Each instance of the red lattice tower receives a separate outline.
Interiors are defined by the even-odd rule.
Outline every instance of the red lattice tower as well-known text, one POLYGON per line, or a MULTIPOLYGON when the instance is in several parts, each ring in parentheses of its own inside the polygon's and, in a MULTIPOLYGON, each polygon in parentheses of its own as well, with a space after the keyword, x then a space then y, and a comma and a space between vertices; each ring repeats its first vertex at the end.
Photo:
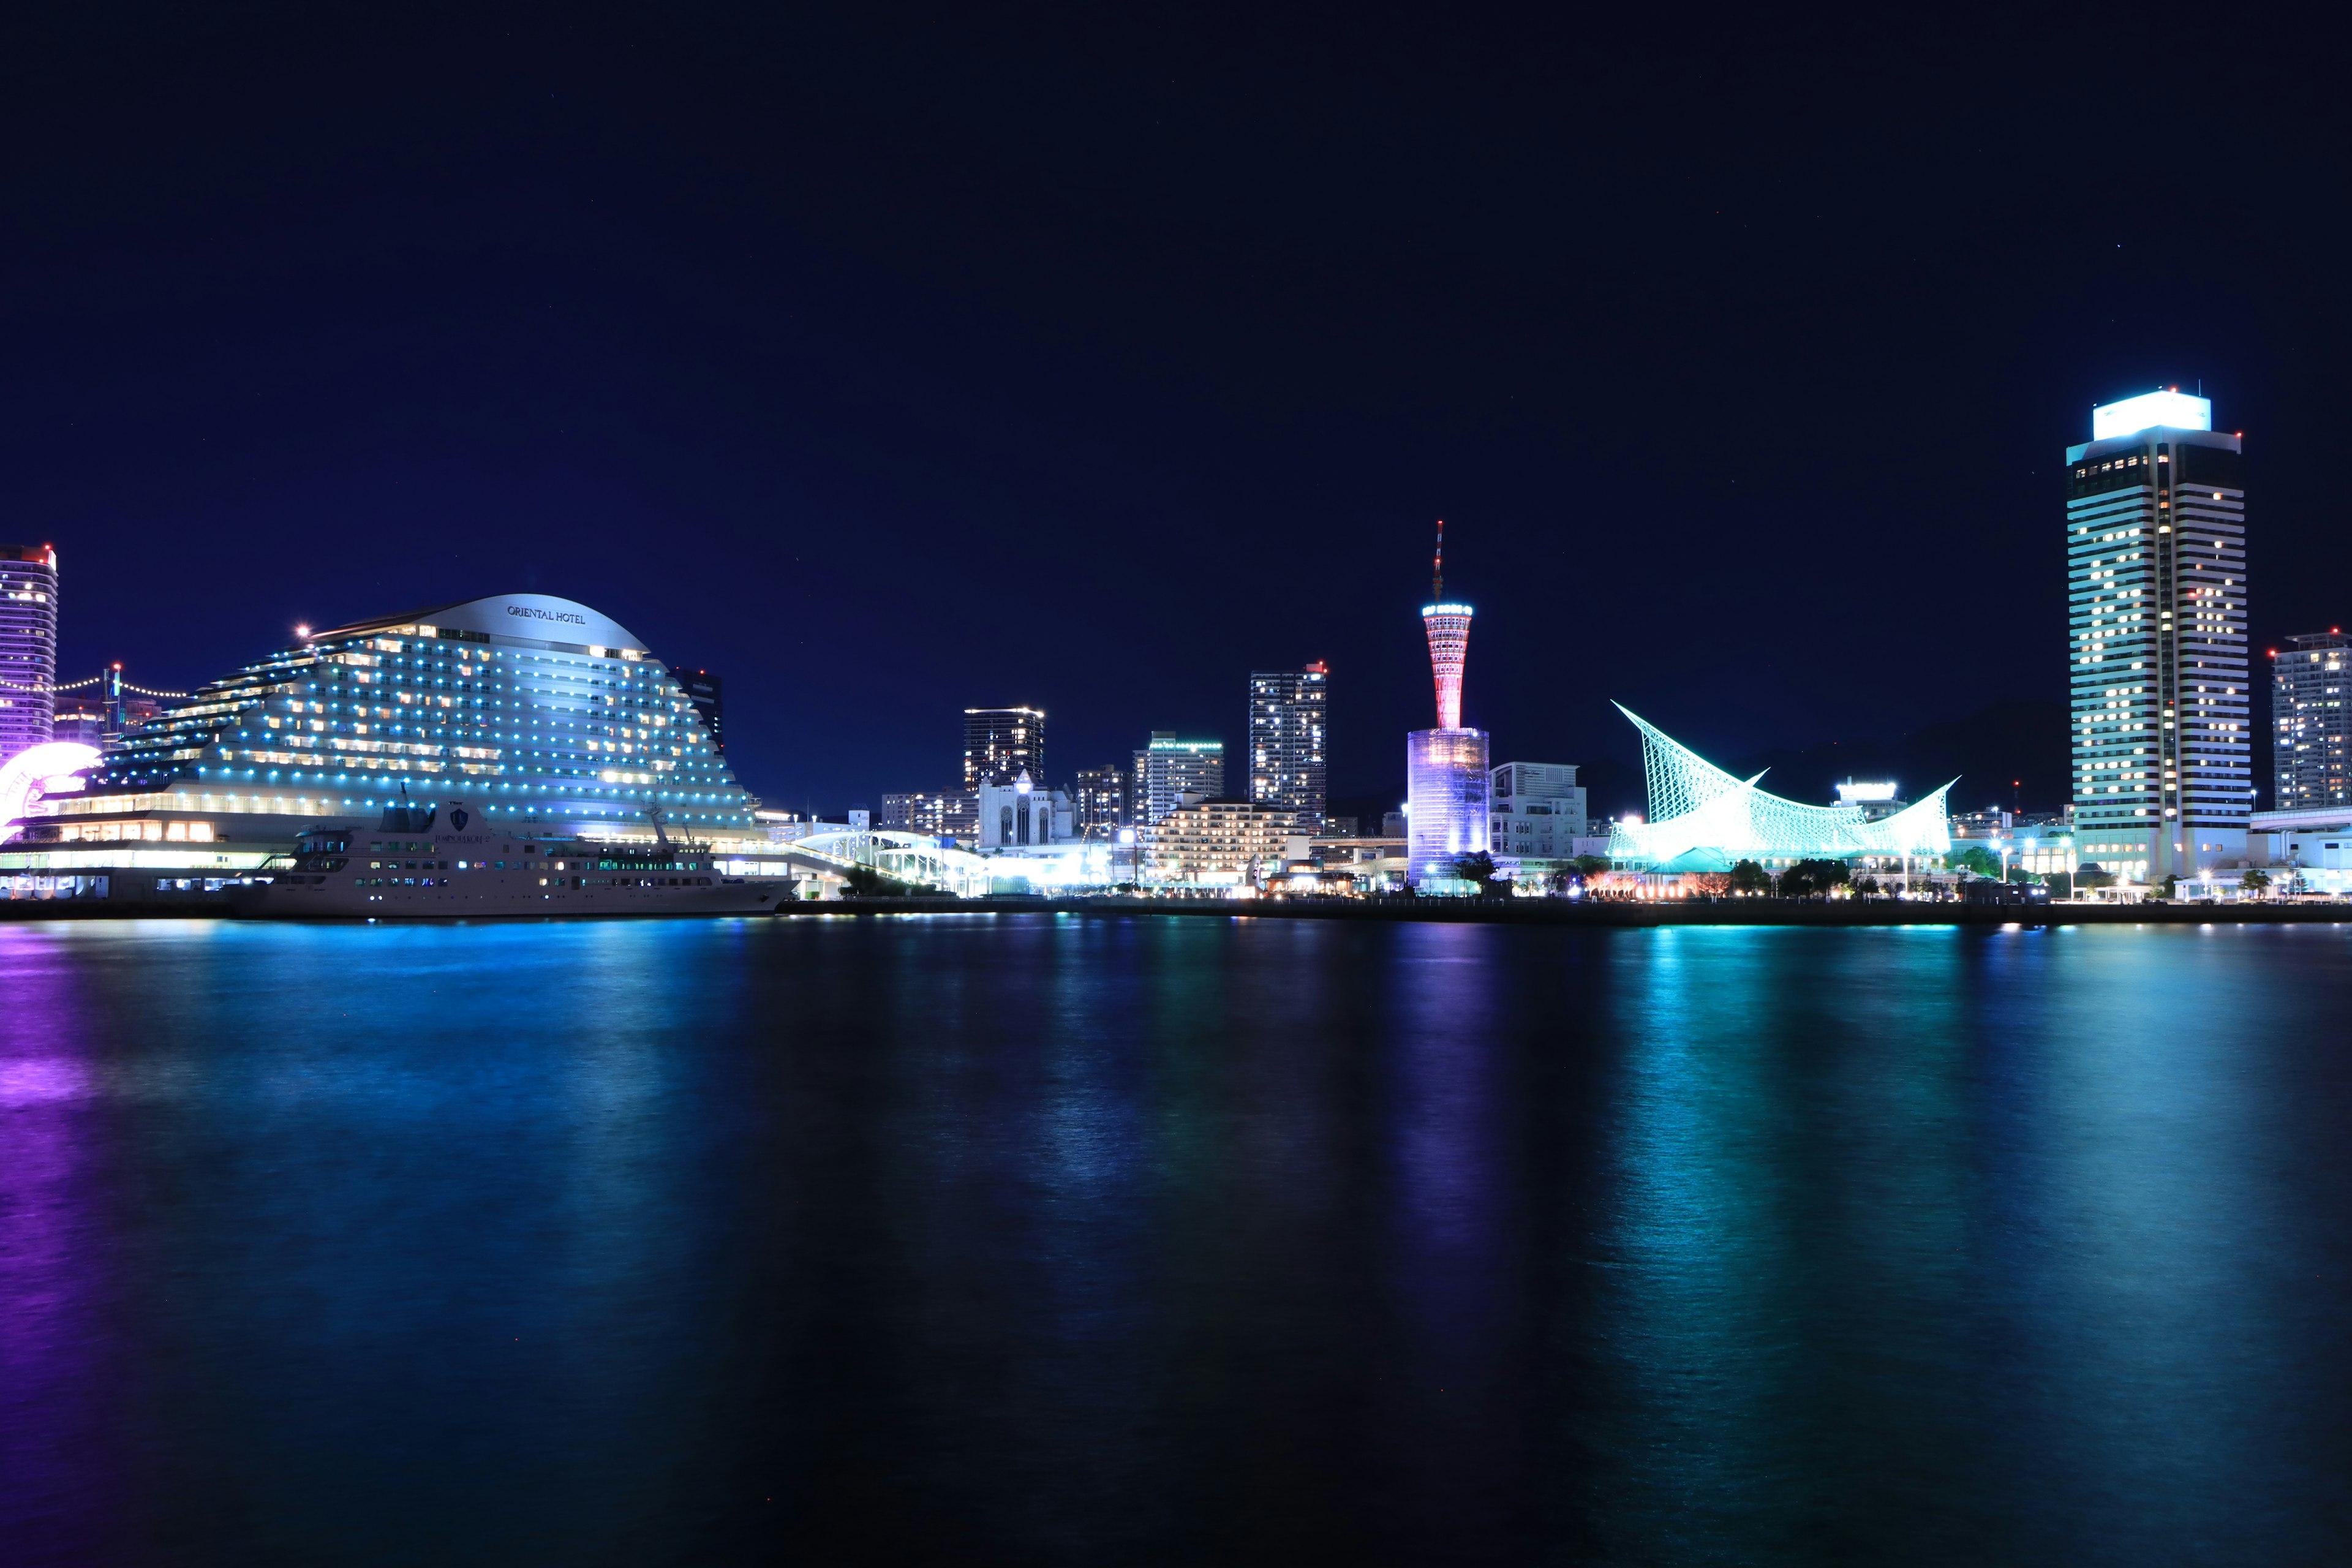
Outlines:
POLYGON ((1443 520, 1437 523, 1437 546, 1433 563, 1433 601, 1422 613, 1430 649, 1435 689, 1438 728, 1448 731, 1461 728, 1462 690, 1466 655, 1466 644, 1473 611, 1469 605, 1445 602, 1443 592, 1443 520))

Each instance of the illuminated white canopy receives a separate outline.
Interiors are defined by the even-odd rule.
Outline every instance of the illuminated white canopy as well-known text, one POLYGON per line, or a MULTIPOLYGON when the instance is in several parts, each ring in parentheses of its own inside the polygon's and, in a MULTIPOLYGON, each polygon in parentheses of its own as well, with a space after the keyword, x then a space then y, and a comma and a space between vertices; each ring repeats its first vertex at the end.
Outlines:
POLYGON ((50 742, 19 752, 0 765, 0 842, 16 837, 30 804, 43 795, 82 787, 79 773, 100 762, 100 751, 78 742, 50 742))
POLYGON ((2093 441, 2130 435, 2155 426, 2210 431, 2210 400, 2179 393, 2176 389, 2153 392, 2093 409, 2093 441))
POLYGON ((1679 860, 1685 868, 1710 861, 1840 859, 1864 856, 1941 855, 1951 847, 1946 801, 1949 783, 1902 812, 1871 822, 1856 805, 1812 806, 1783 799, 1757 788, 1761 773, 1744 780, 1717 768, 1618 703, 1643 736, 1652 820, 1614 826, 1611 837, 1611 858, 1655 868, 1679 860))

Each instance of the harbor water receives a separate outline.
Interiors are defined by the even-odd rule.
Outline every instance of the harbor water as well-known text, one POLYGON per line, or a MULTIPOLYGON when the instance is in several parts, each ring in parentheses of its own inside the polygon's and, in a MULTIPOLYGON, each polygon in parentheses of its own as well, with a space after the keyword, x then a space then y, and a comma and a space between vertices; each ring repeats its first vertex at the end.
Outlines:
POLYGON ((2352 1560, 2352 926, 1627 930, 1024 914, 387 926, 91 921, 0 926, 0 1561, 12 1564, 740 1563, 2317 1563, 2352 1560))

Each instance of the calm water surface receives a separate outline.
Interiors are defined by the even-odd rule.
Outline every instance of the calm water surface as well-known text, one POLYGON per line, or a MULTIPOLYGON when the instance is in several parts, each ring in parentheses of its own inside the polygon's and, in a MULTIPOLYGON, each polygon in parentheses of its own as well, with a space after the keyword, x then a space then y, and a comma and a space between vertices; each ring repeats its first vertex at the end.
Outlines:
POLYGON ((2351 1560, 2352 928, 1643 931, 1010 916, 383 928, 149 922, 0 927, 0 1563, 2330 1563, 2351 1560))

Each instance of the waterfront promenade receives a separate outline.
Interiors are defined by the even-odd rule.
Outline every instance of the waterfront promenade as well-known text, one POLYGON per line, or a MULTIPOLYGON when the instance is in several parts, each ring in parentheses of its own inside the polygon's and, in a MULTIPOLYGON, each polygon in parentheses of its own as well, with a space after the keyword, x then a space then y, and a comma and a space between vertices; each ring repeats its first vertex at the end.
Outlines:
MULTIPOLYGON (((1888 900, 1579 900, 1554 899, 1272 899, 1254 900, 1107 896, 1076 898, 1001 897, 969 900, 948 897, 875 898, 785 903, 773 912, 782 917, 1047 912, 1088 916, 1161 915, 1199 918, 1350 921, 1645 928, 1664 926, 1794 926, 1821 927, 2352 923, 2352 902, 1978 904, 1888 900)), ((123 902, 100 900, 0 900, 0 921, 240 918, 224 898, 189 896, 166 901, 123 902)), ((470 917, 477 919, 686 919, 704 916, 630 916, 470 917)))

